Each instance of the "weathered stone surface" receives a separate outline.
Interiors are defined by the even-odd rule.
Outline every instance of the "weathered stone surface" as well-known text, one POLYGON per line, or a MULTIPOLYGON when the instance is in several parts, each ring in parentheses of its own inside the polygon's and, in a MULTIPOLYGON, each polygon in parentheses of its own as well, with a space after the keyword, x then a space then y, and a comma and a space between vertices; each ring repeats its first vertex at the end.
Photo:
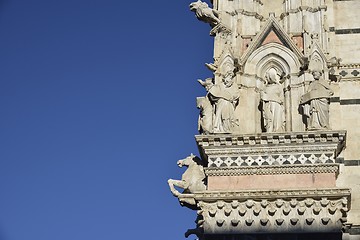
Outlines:
POLYGON ((302 132, 280 133, 253 134, 239 135, 199 135, 195 137, 202 157, 209 167, 258 166, 295 164, 321 164, 335 163, 336 159, 344 147, 346 138, 346 131, 323 131, 321 132, 302 132))
POLYGON ((206 64, 212 75, 198 82, 207 90, 206 96, 197 98, 197 106, 200 110, 198 123, 200 135, 195 136, 201 157, 206 184, 202 190, 175 193, 182 205, 198 210, 197 228, 188 231, 185 235, 196 234, 200 240, 227 239, 235 240, 262 239, 283 239, 275 233, 289 234, 298 233, 303 235, 292 235, 285 239, 305 239, 309 236, 339 240, 342 231, 344 239, 360 239, 360 129, 359 124, 360 110, 360 23, 357 18, 360 1, 326 0, 281 0, 263 1, 259 0, 239 1, 213 0, 212 5, 199 1, 190 4, 190 8, 199 20, 211 25, 210 35, 214 37, 214 62, 206 64), (255 235, 261 233, 269 235, 255 235))
POLYGON ((215 191, 225 191, 257 189, 270 189, 268 190, 277 189, 289 189, 318 188, 322 188, 337 187, 335 182, 336 178, 334 173, 315 173, 313 174, 288 174, 266 175, 225 176, 208 176, 208 190, 215 191))
POLYGON ((310 232, 339 232, 346 221, 349 205, 350 189, 329 188, 325 188, 321 190, 315 189, 298 190, 258 191, 244 191, 228 192, 210 191, 193 195, 191 196, 197 203, 199 209, 198 228, 205 234, 224 234, 265 233, 284 233, 289 232, 293 233, 310 232))

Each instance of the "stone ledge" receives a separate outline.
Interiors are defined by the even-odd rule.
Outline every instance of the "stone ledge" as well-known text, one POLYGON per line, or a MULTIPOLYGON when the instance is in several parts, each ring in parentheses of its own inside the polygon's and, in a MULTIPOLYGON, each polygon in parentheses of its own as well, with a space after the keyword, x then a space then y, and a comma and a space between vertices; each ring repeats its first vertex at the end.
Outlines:
POLYGON ((199 135, 194 136, 199 147, 205 148, 206 147, 214 147, 239 146, 243 147, 248 146, 260 146, 275 145, 273 146, 292 144, 302 144, 307 143, 311 144, 318 143, 344 143, 346 138, 346 130, 338 131, 326 130, 328 131, 316 131, 298 132, 276 133, 247 134, 240 135, 230 134, 199 135))
POLYGON ((233 134, 205 135, 199 135, 195 136, 201 157, 206 162, 208 167, 229 167, 252 166, 277 165, 296 164, 324 164, 335 163, 336 158, 345 146, 346 138, 346 131, 316 131, 285 133, 271 133, 251 134, 237 135, 233 134))
POLYGON ((350 197, 351 193, 350 189, 344 188, 324 188, 322 189, 298 189, 276 190, 254 190, 232 191, 208 191, 199 193, 191 194, 182 194, 181 197, 187 197, 194 198, 197 200, 209 201, 226 200, 245 200, 249 198, 262 199, 275 198, 305 198, 310 197, 314 198, 329 197, 344 197, 342 196, 350 197))
POLYGON ((310 198, 302 199, 294 198, 290 200, 277 199, 269 200, 257 200, 249 199, 245 201, 235 201, 227 202, 223 201, 211 202, 199 202, 200 211, 198 212, 203 220, 198 223, 198 227, 203 229, 205 234, 254 233, 282 233, 295 232, 299 233, 304 232, 340 232, 346 220, 348 210, 348 201, 346 197, 341 197, 334 199, 323 198, 319 199, 310 198))
POLYGON ((260 190, 256 191, 220 192, 208 192, 191 194, 195 201, 197 202, 199 219, 197 222, 198 228, 202 230, 204 234, 228 234, 259 233, 295 233, 312 232, 316 233, 323 232, 340 232, 347 220, 347 213, 350 208, 350 189, 329 188, 327 189, 321 189, 264 191, 260 190))
POLYGON ((289 174, 305 174, 328 173, 333 173, 338 174, 339 164, 323 164, 319 165, 292 165, 270 166, 265 166, 235 167, 211 167, 205 168, 205 174, 208 176, 230 176, 253 175, 266 175, 289 174))

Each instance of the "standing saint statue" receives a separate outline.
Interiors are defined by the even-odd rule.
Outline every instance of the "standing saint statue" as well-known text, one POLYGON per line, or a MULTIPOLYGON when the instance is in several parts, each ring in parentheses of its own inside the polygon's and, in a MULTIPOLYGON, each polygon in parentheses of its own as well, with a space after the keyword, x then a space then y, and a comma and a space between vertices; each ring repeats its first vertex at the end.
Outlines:
POLYGON ((237 105, 240 94, 237 84, 233 83, 234 73, 231 71, 227 71, 223 76, 222 82, 213 86, 208 90, 208 94, 209 98, 214 104, 214 114, 213 125, 214 133, 233 133, 235 128, 239 125, 238 120, 235 116, 235 109, 237 105))
MULTIPOLYGON (((209 94, 207 92, 207 95, 203 97, 198 97, 197 100, 197 108, 201 110, 200 111, 198 122, 198 130, 200 134, 212 134, 213 132, 213 118, 214 112, 212 103, 209 98, 209 94)), ((206 90, 208 92, 210 88, 215 84, 213 84, 213 80, 212 78, 208 78, 204 81, 200 79, 198 81, 206 90)))
POLYGON ((300 103, 303 107, 304 114, 307 118, 307 130, 314 130, 329 129, 329 115, 330 97, 334 94, 330 87, 329 83, 322 79, 321 80, 322 73, 316 70, 312 72, 314 80, 310 84, 307 92, 301 98, 300 103))
POLYGON ((277 72, 274 68, 271 68, 266 72, 265 79, 267 83, 265 89, 261 91, 261 95, 260 95, 262 103, 263 119, 264 126, 267 132, 281 132, 285 131, 285 122, 284 103, 283 98, 284 98, 282 85, 280 83, 280 78, 277 72))

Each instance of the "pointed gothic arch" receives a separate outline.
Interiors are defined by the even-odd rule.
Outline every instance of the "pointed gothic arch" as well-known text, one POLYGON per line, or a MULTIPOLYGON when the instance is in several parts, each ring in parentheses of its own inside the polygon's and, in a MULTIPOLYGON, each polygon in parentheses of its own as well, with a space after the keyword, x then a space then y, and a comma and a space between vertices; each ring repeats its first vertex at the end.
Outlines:
POLYGON ((295 74, 299 72, 302 65, 300 61, 296 55, 289 49, 282 45, 275 43, 269 43, 263 46, 262 46, 257 49, 248 57, 247 61, 244 66, 244 73, 262 78, 265 74, 266 70, 272 67, 276 68, 280 72, 284 75, 295 74))

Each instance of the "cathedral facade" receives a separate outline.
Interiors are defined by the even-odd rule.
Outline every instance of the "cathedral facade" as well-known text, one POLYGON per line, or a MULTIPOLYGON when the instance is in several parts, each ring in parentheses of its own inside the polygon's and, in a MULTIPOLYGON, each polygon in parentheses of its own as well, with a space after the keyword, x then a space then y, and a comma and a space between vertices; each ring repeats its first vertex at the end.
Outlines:
POLYGON ((360 31, 360 22, 357 18, 360 0, 213 0, 210 4, 199 0, 190 4, 190 9, 198 20, 210 26, 210 34, 214 39, 214 61, 205 65, 210 69, 209 78, 197 81, 206 89, 206 96, 197 97, 199 135, 195 136, 199 151, 199 156, 191 155, 177 162, 180 167, 187 167, 181 180, 168 179, 170 190, 182 205, 197 211, 196 226, 186 232, 186 236, 195 235, 202 240, 258 240, 343 239, 360 240, 360 140, 360 31))

